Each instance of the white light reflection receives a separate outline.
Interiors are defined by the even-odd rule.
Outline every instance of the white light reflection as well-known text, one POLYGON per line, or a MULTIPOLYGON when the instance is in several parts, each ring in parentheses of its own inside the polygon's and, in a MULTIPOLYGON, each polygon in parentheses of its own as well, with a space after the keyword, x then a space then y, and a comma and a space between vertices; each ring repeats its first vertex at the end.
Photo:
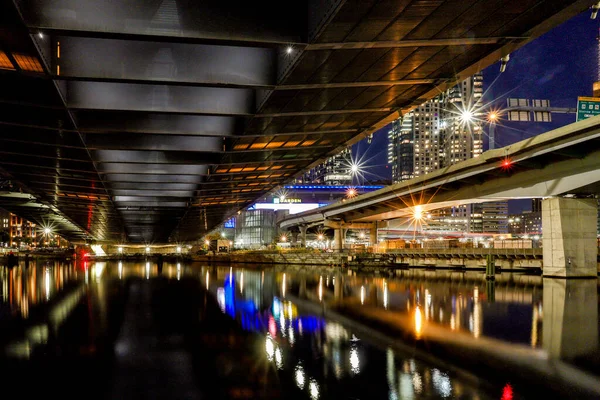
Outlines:
POLYGON ((148 262, 146 262, 145 270, 146 272, 146 279, 149 279, 150 273, 150 263, 148 262))
POLYGON ((95 278, 98 279, 101 277, 105 267, 106 263, 104 262, 96 262, 94 266, 95 278))
POLYGON ((388 383, 389 391, 389 400, 397 400, 398 398, 395 381, 396 370, 395 366, 394 353, 392 349, 388 346, 386 353, 386 374, 388 383))
POLYGON ((181 264, 179 263, 178 262, 176 267, 177 269, 177 280, 179 281, 181 277, 181 264))
POLYGON ((319 281, 318 293, 319 301, 321 302, 323 298, 323 281, 322 276, 320 276, 319 281))
POLYGON ((400 388, 399 393, 400 391, 400 398, 409 400, 414 398, 414 381, 410 374, 406 373, 401 373, 399 382, 400 388))
POLYGON ((45 290, 46 300, 49 300, 50 294, 50 273, 49 268, 46 268, 44 272, 44 276, 45 290))
POLYGON ((446 398, 452 396, 452 386, 451 381, 448 375, 442 372, 436 368, 432 368, 432 378, 433 386, 442 397, 446 398))
POLYGON ((219 287, 218 289, 217 287, 217 300, 219 305, 222 312, 225 313, 225 292, 223 287, 219 287))
POLYGON ((243 293, 244 283, 244 272, 242 271, 240 275, 240 293, 243 293))
POLYGON ((283 364, 282 353, 279 347, 275 351, 275 357, 276 365, 278 369, 283 369, 283 364))
POLYGON ((360 296, 361 305, 364 305, 365 293, 365 288, 366 287, 362 286, 361 285, 360 296))
POLYGON ((305 375, 303 367, 301 365, 297 365, 295 369, 295 380, 297 385, 301 390, 304 389, 305 381, 305 375))
POLYGON ((423 390, 423 385, 421 376, 418 372, 414 372, 412 378, 412 382, 415 394, 421 394, 423 390))
POLYGON ((350 355, 349 359, 351 368, 351 371, 355 374, 361 373, 360 372, 360 361, 359 357, 358 350, 355 346, 353 346, 350 351, 350 355))
POLYGON ((209 289, 209 273, 207 270, 206 274, 205 285, 206 283, 206 288, 209 289))
POLYGON ((121 261, 120 263, 119 261, 118 266, 118 271, 119 279, 122 279, 123 266, 121 261))
POLYGON ((293 328, 291 323, 288 329, 289 341, 291 346, 293 346, 295 343, 295 336, 293 328))
POLYGON ((388 309, 389 299, 388 285, 386 280, 384 280, 383 283, 383 303, 384 309, 388 309))
POLYGON ((273 358, 275 350, 274 344, 272 339, 271 336, 267 335, 266 337, 265 348, 268 360, 272 362, 273 358))
POLYGON ((309 386, 309 390, 310 396, 312 400, 317 400, 319 397, 319 387, 317 383, 314 379, 311 379, 310 382, 309 386))
POLYGON ((286 275, 284 272, 283 276, 282 285, 282 297, 285 297, 286 293, 286 275))

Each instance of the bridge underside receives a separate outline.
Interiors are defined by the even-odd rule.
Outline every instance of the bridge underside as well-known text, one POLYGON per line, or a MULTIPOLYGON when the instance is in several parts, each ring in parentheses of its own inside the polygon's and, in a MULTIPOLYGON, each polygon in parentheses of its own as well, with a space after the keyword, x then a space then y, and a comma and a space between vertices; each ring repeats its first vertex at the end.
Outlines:
POLYGON ((50 225, 71 239, 129 242, 162 242, 194 240, 232 215, 321 160, 366 136, 450 85, 495 62, 523 44, 588 8, 595 1, 561 0, 363 1, 295 1, 282 8, 280 1, 232 2, 174 0, 114 1, 71 0, 24 0, 0 4, 0 185, 0 205, 42 225, 50 225))

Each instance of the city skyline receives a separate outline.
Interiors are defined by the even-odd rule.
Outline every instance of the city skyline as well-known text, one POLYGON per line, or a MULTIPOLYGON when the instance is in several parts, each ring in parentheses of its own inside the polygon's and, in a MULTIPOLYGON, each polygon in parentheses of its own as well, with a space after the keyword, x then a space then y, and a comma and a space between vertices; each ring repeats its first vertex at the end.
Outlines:
MULTIPOLYGON (((592 84, 598 77, 598 37, 599 24, 598 19, 591 20, 589 13, 581 13, 511 54, 505 72, 500 73, 500 61, 482 70, 484 89, 483 104, 489 104, 494 110, 506 107, 506 98, 548 99, 552 106, 576 108, 578 96, 592 96, 592 84)), ((496 147, 503 147, 519 141, 557 128, 575 121, 575 114, 552 114, 552 122, 547 123, 507 121, 503 118, 496 126, 496 147)), ((352 147, 353 157, 370 160, 366 167, 370 179, 391 179, 392 173, 391 167, 382 162, 387 156, 387 134, 391 124, 375 132, 370 144, 363 140, 352 147)), ((517 213, 530 208, 530 201, 509 201, 509 213, 517 213)), ((484 124, 483 129, 484 150, 488 150, 488 124, 484 124)))

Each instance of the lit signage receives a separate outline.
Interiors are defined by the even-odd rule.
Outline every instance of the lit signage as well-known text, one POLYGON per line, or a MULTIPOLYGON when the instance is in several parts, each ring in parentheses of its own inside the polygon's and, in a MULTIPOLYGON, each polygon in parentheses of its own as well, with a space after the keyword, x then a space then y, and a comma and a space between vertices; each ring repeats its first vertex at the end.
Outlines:
POLYGON ((352 179, 351 175, 343 174, 332 174, 330 175, 326 175, 324 179, 326 181, 337 181, 339 180, 344 181, 348 181, 352 179))
POLYGON ((278 197, 276 197, 273 199, 273 203, 277 204, 286 203, 302 203, 302 200, 298 198, 284 198, 282 199, 278 197))
POLYGON ((319 207, 319 203, 286 203, 288 204, 282 203, 257 203, 253 206, 257 209, 282 210, 288 210, 290 214, 294 214, 305 211, 311 210, 319 207))

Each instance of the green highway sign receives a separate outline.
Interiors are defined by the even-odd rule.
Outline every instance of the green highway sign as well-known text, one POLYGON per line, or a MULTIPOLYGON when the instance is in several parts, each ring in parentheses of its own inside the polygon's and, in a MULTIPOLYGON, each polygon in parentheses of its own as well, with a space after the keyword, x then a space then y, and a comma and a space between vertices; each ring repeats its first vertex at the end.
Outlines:
POLYGON ((600 115, 600 98, 596 97, 578 97, 577 114, 577 121, 600 115))

